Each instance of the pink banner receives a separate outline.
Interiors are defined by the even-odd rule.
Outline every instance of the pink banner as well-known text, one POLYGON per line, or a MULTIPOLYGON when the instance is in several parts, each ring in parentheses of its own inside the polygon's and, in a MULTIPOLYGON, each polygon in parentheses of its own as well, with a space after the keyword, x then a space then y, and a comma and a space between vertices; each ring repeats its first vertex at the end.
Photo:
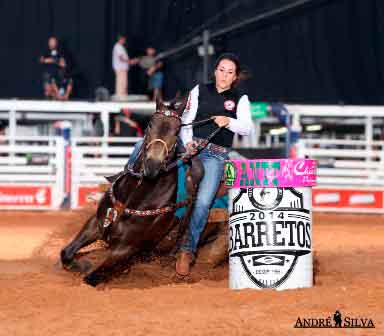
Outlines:
POLYGON ((300 159, 262 159, 260 160, 231 160, 226 162, 225 167, 225 185, 234 188, 254 188, 277 187, 308 187, 316 185, 316 160, 300 159))

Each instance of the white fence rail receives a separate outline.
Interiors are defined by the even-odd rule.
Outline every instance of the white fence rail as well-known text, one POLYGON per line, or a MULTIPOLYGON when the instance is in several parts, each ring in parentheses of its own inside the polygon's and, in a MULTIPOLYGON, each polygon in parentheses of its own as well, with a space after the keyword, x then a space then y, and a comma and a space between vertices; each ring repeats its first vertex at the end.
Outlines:
POLYGON ((17 137, 12 139, 12 144, 10 138, 2 136, 0 139, 0 209, 55 209, 59 208, 64 199, 64 140, 60 137, 17 137))
POLYGON ((384 213, 384 141, 373 141, 369 123, 365 140, 327 139, 301 139, 297 146, 299 157, 309 157, 318 161, 317 178, 318 185, 313 192, 313 209, 319 211, 324 211, 370 213, 384 213))
POLYGON ((374 141, 367 145, 365 141, 351 140, 334 140, 312 139, 302 139, 298 145, 300 157, 309 157, 318 160, 317 178, 318 184, 322 186, 338 186, 373 187, 384 186, 384 142, 380 141, 374 141))
POLYGON ((12 143, 13 138, 20 135, 17 131, 17 122, 22 119, 38 121, 41 120, 78 120, 91 113, 98 113, 104 125, 104 139, 108 138, 110 114, 120 112, 121 108, 126 108, 144 115, 151 115, 155 109, 155 102, 139 102, 135 101, 123 102, 97 102, 75 101, 52 101, 30 100, 19 100, 15 99, 9 100, 0 100, 0 119, 4 119, 8 120, 9 128, 9 135, 12 143))
POLYGON ((105 176, 112 175, 117 173, 122 170, 127 162, 136 142, 141 139, 136 137, 104 138, 79 137, 72 139, 72 188, 71 207, 76 208, 82 205, 86 202, 87 195, 96 191, 100 183, 106 183, 105 176))
MULTIPOLYGON (((24 101, 18 100, 0 100, 0 119, 9 119, 9 137, 0 137, 0 208, 58 208, 63 200, 65 187, 65 173, 70 173, 72 208, 81 205, 87 193, 96 188, 99 183, 103 183, 105 175, 114 174, 123 168, 129 157, 138 138, 110 138, 106 132, 102 138, 73 138, 71 142, 72 152, 71 171, 66 171, 64 145, 62 138, 50 137, 21 137, 17 130, 17 120, 28 114, 62 120, 91 112, 100 113, 105 131, 109 130, 109 116, 124 107, 150 115, 154 109, 154 104, 133 102, 123 103, 59 102, 24 101)), ((314 209, 321 210, 383 212, 384 186, 384 141, 374 141, 374 135, 384 124, 384 107, 342 106, 320 106, 286 105, 293 117, 293 128, 300 128, 302 124, 328 122, 335 120, 340 124, 363 125, 364 131, 357 140, 339 139, 302 139, 298 148, 301 155, 316 159, 319 163, 318 176, 318 187, 314 189, 314 209)), ((257 142, 257 135, 253 134, 251 143, 257 142)))

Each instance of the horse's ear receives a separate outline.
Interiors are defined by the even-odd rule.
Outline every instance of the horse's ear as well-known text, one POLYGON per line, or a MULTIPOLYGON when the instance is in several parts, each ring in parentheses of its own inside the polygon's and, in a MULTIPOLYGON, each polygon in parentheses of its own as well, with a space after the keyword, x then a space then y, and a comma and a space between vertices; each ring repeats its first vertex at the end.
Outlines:
POLYGON ((174 98, 171 104, 171 105, 178 113, 182 113, 185 109, 188 101, 188 94, 187 96, 177 97, 174 98))

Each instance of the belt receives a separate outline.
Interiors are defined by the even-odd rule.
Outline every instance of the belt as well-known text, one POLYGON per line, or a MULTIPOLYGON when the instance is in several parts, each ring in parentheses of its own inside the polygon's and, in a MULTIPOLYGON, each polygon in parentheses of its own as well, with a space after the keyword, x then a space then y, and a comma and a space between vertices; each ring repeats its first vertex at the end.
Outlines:
MULTIPOLYGON (((210 150, 211 152, 222 153, 228 153, 229 151, 229 149, 225 147, 211 143, 209 143, 206 147, 206 149, 210 150)), ((198 144, 199 145, 205 141, 205 139, 198 138, 194 138, 194 139, 198 144)))

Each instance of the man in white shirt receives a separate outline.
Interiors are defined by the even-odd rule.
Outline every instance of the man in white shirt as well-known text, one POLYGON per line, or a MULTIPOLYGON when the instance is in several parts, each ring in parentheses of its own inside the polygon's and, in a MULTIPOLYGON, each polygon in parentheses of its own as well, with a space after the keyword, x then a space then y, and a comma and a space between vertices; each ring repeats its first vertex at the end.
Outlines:
POLYGON ((130 64, 134 64, 137 62, 134 60, 130 61, 128 54, 124 46, 126 42, 126 37, 122 35, 118 35, 118 39, 113 48, 112 59, 112 63, 113 69, 115 73, 115 95, 119 97, 123 97, 128 95, 128 73, 130 64))

